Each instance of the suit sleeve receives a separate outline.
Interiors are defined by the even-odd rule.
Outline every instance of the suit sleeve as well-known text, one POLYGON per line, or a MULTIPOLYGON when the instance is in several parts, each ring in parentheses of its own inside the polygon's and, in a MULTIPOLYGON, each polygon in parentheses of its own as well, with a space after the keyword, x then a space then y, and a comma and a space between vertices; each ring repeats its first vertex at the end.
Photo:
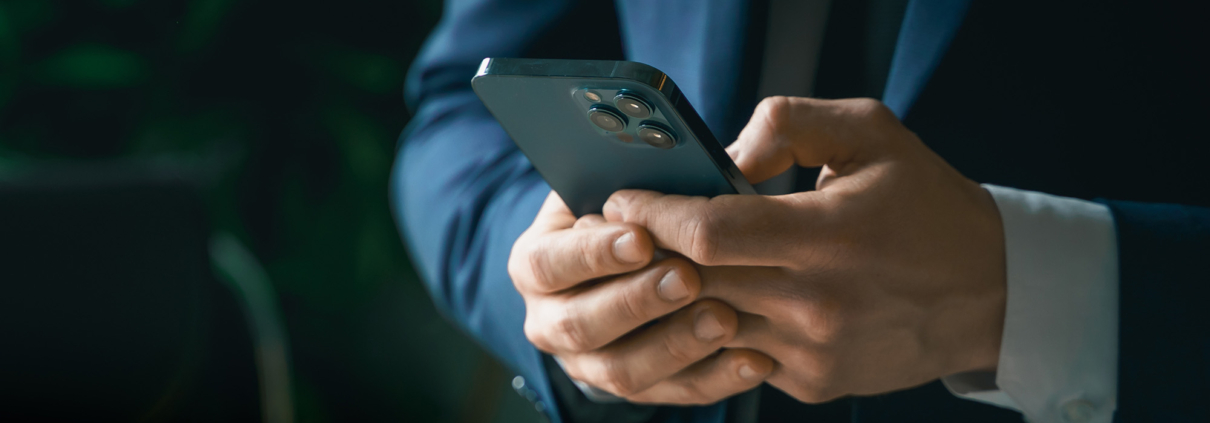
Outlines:
POLYGON ((1120 342, 1117 410, 1115 420, 1124 423, 1148 421, 1210 421, 1210 407, 1205 406, 1210 372, 1210 281, 1206 266, 1210 261, 1210 209, 1173 205, 1107 201, 1117 227, 1120 270, 1120 342))
POLYGON ((523 334, 524 304, 508 276, 506 263, 513 242, 532 222, 549 188, 470 89, 470 81, 483 57, 522 57, 540 34, 568 12, 571 1, 446 0, 442 19, 410 69, 404 95, 414 114, 403 134, 391 177, 390 196, 393 211, 420 274, 438 308, 507 365, 525 377, 513 383, 556 423, 559 415, 542 409, 553 407, 553 400, 540 355, 523 334))

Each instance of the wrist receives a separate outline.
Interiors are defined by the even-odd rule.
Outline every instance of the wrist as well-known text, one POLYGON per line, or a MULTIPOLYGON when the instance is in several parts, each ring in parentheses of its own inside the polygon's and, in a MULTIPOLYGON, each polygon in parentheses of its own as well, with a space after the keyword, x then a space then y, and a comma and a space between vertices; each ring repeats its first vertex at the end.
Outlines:
POLYGON ((997 292, 991 291, 977 299, 967 298, 961 301, 966 302, 947 318, 955 322, 960 322, 962 326, 955 328, 951 323, 946 354, 940 354, 947 359, 938 378, 961 373, 996 371, 999 363, 1002 337, 1005 318, 1007 293, 1005 289, 997 292))
POLYGON ((993 195, 981 186, 972 182, 980 195, 983 214, 990 237, 985 240, 987 246, 986 271, 983 280, 988 288, 980 319, 983 336, 976 342, 974 368, 969 370, 988 371, 995 371, 998 365, 1007 308, 1007 262, 1006 245, 1003 221, 993 195))
POLYGON ((991 194, 980 186, 971 182, 977 212, 971 214, 978 220, 973 229, 968 235, 978 240, 978 255, 972 258, 976 272, 960 283, 968 284, 974 288, 953 297, 954 306, 946 316, 952 322, 942 327, 949 327, 951 355, 943 376, 966 372, 995 371, 998 366, 1007 306, 1007 272, 1004 229, 999 211, 991 194))
POLYGON ((1006 310, 1007 291, 1002 283, 999 289, 988 298, 980 320, 983 336, 974 341, 972 348, 972 359, 970 365, 964 371, 996 371, 999 362, 1006 310))

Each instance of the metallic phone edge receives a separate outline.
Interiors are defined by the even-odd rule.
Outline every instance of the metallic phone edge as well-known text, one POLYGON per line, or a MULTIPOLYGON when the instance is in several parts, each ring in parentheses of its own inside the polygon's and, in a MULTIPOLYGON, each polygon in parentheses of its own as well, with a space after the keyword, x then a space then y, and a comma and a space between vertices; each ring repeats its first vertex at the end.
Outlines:
POLYGON ((743 175, 704 121, 669 76, 654 67, 640 62, 623 61, 547 59, 493 58, 489 57, 483 59, 472 81, 472 89, 479 78, 494 76, 539 77, 616 78, 644 84, 660 93, 672 104, 684 122, 699 140, 708 158, 728 181, 738 194, 752 195, 757 193, 755 189, 743 175))

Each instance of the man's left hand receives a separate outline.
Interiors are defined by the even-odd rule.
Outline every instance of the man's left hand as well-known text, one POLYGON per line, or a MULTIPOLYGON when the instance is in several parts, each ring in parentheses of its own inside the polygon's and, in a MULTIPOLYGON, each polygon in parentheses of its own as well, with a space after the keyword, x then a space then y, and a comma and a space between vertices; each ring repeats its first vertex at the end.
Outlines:
POLYGON ((804 402, 821 402, 848 395, 868 395, 912 387, 955 373, 996 368, 1006 302, 1004 243, 1000 217, 990 194, 935 155, 884 106, 875 100, 823 100, 776 97, 764 101, 729 152, 753 183, 775 176, 793 166, 822 167, 816 190, 780 196, 730 195, 707 199, 634 190, 618 191, 603 210, 608 221, 633 223, 648 229, 657 247, 674 251, 701 265, 702 298, 719 298, 739 311, 739 330, 727 346, 763 351, 780 364, 766 381, 804 402))

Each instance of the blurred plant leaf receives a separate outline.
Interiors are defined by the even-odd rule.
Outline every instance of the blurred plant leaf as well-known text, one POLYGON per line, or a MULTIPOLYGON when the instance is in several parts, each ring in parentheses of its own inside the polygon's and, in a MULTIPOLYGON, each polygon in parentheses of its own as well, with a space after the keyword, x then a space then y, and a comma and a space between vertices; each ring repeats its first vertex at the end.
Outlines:
POLYGON ((184 112, 174 111, 146 119, 129 147, 129 152, 141 154, 188 151, 205 151, 213 149, 216 145, 242 141, 248 137, 247 123, 238 115, 238 110, 232 107, 213 106, 203 110, 184 112))
POLYGON ((392 157, 390 144, 381 141, 391 139, 393 134, 381 127, 380 123, 350 107, 331 107, 324 112, 324 124, 339 146, 345 167, 361 184, 371 184, 376 185, 388 177, 392 157))
POLYGON ((217 32, 223 18, 234 4, 234 0, 191 0, 189 4, 179 36, 178 45, 178 50, 184 52, 193 52, 206 45, 217 32))
POLYGON ((398 60, 382 55, 353 51, 342 51, 333 53, 327 60, 330 70, 341 80, 369 93, 376 94, 397 94, 402 84, 403 66, 398 60))
POLYGON ((37 78, 46 84, 73 88, 92 89, 120 88, 138 84, 148 76, 149 70, 146 61, 137 54, 108 45, 94 44, 83 44, 70 47, 52 56, 40 65, 37 78))

